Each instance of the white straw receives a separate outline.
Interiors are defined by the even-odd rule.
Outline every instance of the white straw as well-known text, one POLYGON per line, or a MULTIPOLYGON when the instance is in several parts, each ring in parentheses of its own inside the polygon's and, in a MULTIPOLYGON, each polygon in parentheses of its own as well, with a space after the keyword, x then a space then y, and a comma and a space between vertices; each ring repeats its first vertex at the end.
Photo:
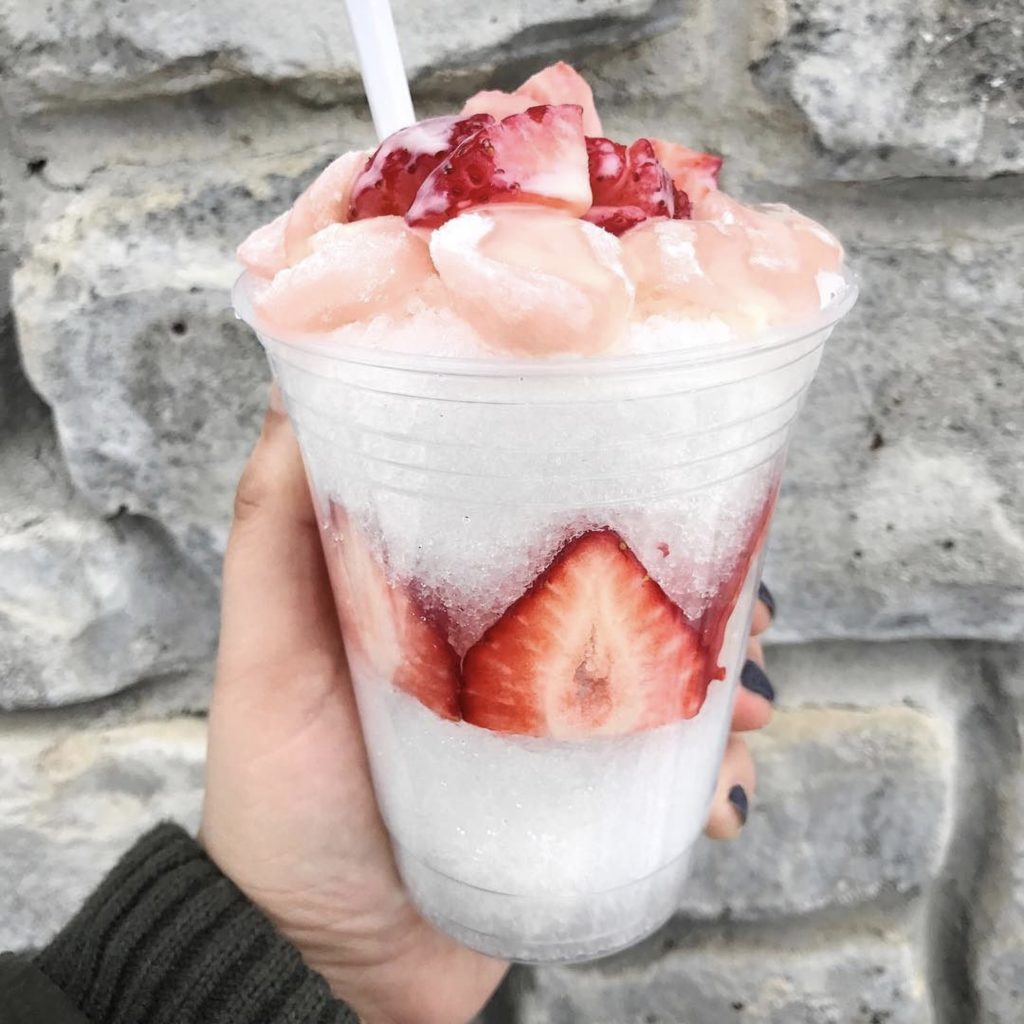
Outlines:
POLYGON ((382 140, 399 129, 412 124, 416 121, 400 51, 389 0, 346 0, 348 14, 358 53, 362 77, 378 139, 382 140))

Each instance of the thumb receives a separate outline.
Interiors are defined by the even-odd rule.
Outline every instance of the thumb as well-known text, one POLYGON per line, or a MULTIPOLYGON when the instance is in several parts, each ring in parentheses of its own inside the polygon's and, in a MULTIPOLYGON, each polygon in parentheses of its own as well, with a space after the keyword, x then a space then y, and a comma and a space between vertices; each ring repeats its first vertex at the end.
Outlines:
POLYGON ((273 695, 261 691, 271 687, 276 693, 314 675, 331 674, 331 669, 344 659, 314 511, 299 449, 292 427, 274 395, 259 438, 237 486, 232 525, 224 563, 220 645, 217 670, 217 690, 244 686, 254 700, 273 695))

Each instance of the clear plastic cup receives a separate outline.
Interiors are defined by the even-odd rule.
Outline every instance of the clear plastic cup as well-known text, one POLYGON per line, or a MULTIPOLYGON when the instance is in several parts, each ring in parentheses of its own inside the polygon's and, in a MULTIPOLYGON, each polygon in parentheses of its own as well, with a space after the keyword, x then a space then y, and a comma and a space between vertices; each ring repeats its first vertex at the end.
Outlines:
POLYGON ((854 283, 813 321, 738 344, 691 347, 654 355, 536 361, 470 360, 348 348, 311 337, 271 338, 254 323, 244 275, 235 290, 236 309, 255 329, 266 350, 303 452, 335 589, 375 789, 403 880, 420 910, 446 932, 484 953, 527 962, 579 961, 627 947, 672 916, 708 811, 729 728, 730 714, 748 634, 767 530, 792 428, 830 332, 855 301, 854 283), (497 732, 458 720, 459 703, 436 704, 433 673, 458 673, 466 651, 521 597, 571 540, 590 531, 615 531, 701 637, 713 678, 697 714, 638 732, 557 739, 497 732), (410 643, 424 659, 402 658, 410 643))

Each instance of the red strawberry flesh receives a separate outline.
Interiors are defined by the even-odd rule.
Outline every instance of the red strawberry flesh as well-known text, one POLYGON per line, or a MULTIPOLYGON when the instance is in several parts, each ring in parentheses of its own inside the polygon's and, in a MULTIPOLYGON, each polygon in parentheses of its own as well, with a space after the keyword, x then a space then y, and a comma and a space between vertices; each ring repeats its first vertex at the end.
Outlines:
POLYGON ((638 138, 629 148, 608 138, 587 138, 587 154, 595 206, 635 206, 650 217, 673 217, 676 211, 676 199, 671 176, 658 159, 648 138, 638 138))
POLYGON ((617 533, 607 530, 588 533, 570 542, 531 586, 466 654, 463 664, 462 714, 468 722, 499 732, 570 739, 596 735, 617 735, 653 728, 696 713, 700 706, 691 692, 704 686, 704 666, 698 635, 617 533))
POLYGON ((778 482, 776 482, 756 519, 749 538, 726 581, 720 586, 698 624, 702 646, 706 653, 705 671, 702 686, 693 688, 692 696, 697 710, 702 705, 711 682, 725 678, 725 669, 719 662, 727 628, 751 569, 759 554, 767 536, 778 491, 778 482))
POLYGON ((648 216, 642 209, 632 206, 594 206, 584 215, 584 219, 616 236, 620 236, 629 229, 646 220, 648 216))
POLYGON ((660 161, 650 140, 641 138, 628 147, 609 139, 587 137, 588 166, 594 205, 584 218, 617 235, 650 217, 684 218, 690 215, 690 205, 686 194, 675 186, 669 173, 660 161))
POLYGON ((342 508, 334 504, 331 515, 331 528, 325 537, 330 575, 337 609, 349 655, 356 663, 363 663, 370 672, 414 697, 441 717, 458 720, 459 665, 457 656, 441 630, 433 623, 409 588, 389 582, 383 568, 373 554, 365 537, 342 508))
POLYGON ((466 209, 488 203, 517 202, 549 205, 579 216, 591 206, 581 109, 572 105, 540 105, 483 127, 456 148, 427 175, 405 217, 411 226, 435 228, 466 209))
POLYGON ((353 184, 349 220, 388 215, 405 215, 425 178, 453 149, 486 126, 494 123, 494 118, 487 114, 477 114, 469 117, 444 116, 426 120, 394 133, 381 143, 353 184))
POLYGON ((676 186, 673 187, 675 202, 675 211, 673 215, 673 219, 690 219, 692 216, 692 204, 687 193, 676 186))

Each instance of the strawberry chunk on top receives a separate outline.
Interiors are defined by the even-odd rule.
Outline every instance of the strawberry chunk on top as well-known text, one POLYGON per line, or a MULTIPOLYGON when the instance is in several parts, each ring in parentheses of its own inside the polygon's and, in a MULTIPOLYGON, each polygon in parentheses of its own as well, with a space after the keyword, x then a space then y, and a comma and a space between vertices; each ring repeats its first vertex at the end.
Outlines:
POLYGON ((540 105, 485 126, 454 149, 427 175, 405 217, 415 227, 436 227, 470 207, 499 202, 518 202, 552 206, 579 216, 589 208, 592 200, 587 167, 587 158, 580 107, 566 105, 540 105))
POLYGON ((597 735, 617 735, 653 728, 697 713, 704 699, 704 660, 698 634, 615 531, 604 530, 585 534, 567 544, 525 594, 468 650, 463 663, 462 713, 466 721, 499 732, 568 739, 597 735))
POLYGON ((628 147, 609 139, 588 137, 586 141, 589 172, 594 205, 584 218, 618 235, 649 217, 680 218, 690 216, 689 198, 675 186, 669 173, 659 160, 651 141, 644 138, 638 139, 628 147))
POLYGON ((630 229, 648 219, 648 215, 640 207, 630 206, 592 206, 590 210, 584 215, 584 219, 616 236, 620 236, 630 229))
POLYGON ((379 679, 389 682, 414 697, 441 717, 453 720, 460 719, 458 699, 459 679, 458 658, 445 636, 428 618, 408 588, 390 583, 363 535, 340 506, 331 505, 331 529, 326 537, 327 559, 338 612, 349 657, 362 664, 379 679))
POLYGON ((425 178, 454 148, 486 126, 494 123, 494 118, 487 114, 477 114, 469 117, 445 116, 428 119, 395 132, 381 143, 352 183, 349 219, 354 220, 386 215, 405 215, 425 178))

